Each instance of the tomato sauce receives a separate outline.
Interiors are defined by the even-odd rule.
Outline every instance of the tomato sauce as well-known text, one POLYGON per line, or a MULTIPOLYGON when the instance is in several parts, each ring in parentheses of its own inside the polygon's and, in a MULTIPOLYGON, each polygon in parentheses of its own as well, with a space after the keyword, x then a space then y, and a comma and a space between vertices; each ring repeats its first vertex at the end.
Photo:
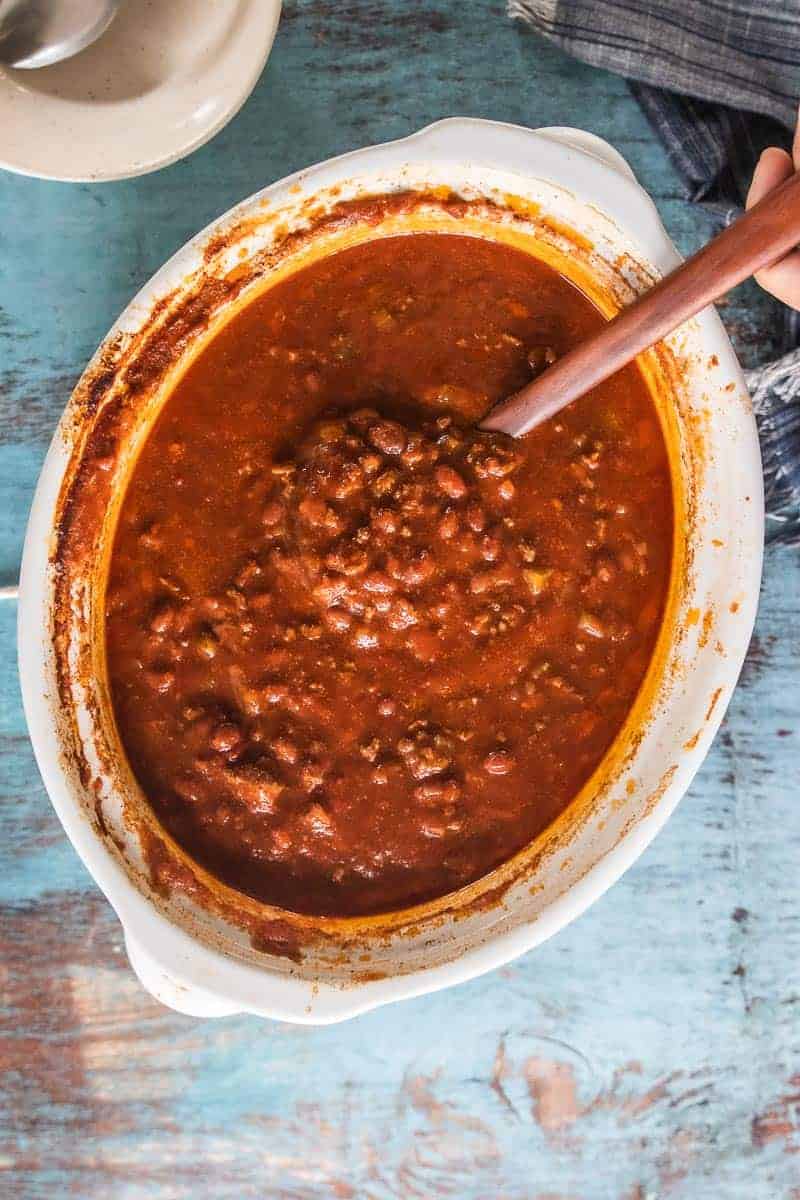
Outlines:
POLYGON ((564 810, 599 764, 624 722, 649 665, 663 612, 671 564, 673 513, 669 463, 659 421, 643 377, 632 365, 523 440, 478 433, 474 426, 488 409, 601 324, 603 317, 575 287, 537 259, 509 246, 467 236, 417 234, 369 241, 310 265, 256 297, 217 334, 174 388, 142 450, 124 499, 109 570, 106 623, 107 668, 117 727, 134 773, 159 820, 190 855, 224 882, 254 898, 307 914, 352 915, 391 910, 443 895, 487 873, 536 837, 564 810))

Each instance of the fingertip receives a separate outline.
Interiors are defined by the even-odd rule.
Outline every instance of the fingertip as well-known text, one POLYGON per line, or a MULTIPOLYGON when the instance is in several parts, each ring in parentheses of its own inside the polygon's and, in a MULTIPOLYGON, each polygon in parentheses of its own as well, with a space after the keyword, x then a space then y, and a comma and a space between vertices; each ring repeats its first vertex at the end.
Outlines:
POLYGON ((758 284, 766 291, 777 299, 793 308, 800 310, 800 251, 793 251, 778 263, 756 273, 755 278, 758 284))
POLYGON ((762 152, 757 165, 757 170, 760 166, 762 171, 775 176, 778 183, 793 172, 793 163, 791 155, 781 147, 772 146, 765 148, 762 152))
POLYGON ((757 163, 746 201, 746 208, 751 208, 766 195, 793 173, 794 168, 791 156, 783 149, 776 147, 768 147, 762 153, 757 163))
POLYGON ((748 210, 756 204, 769 190, 765 182, 763 165, 766 151, 762 151, 756 163, 750 185, 747 194, 744 207, 748 210))

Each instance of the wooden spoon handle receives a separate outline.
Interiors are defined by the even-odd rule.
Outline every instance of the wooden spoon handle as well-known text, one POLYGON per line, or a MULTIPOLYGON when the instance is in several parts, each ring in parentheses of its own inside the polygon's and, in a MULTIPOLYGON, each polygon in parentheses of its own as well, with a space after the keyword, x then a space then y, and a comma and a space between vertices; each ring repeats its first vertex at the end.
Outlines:
POLYGON ((800 171, 784 182, 585 342, 577 346, 513 396, 497 405, 481 423, 481 428, 521 436, 591 389, 746 278, 780 259, 800 243, 800 171))

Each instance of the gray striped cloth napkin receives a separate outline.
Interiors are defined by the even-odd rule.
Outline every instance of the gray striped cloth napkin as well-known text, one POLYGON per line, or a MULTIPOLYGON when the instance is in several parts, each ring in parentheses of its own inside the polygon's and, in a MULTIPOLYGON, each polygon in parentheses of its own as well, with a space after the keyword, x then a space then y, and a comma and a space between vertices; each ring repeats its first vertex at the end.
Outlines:
MULTIPOLYGON (((579 59, 623 75, 682 178, 687 200, 704 205, 722 227, 741 210, 756 161, 764 148, 773 144, 790 148, 800 91, 800 0, 508 0, 509 15, 522 21, 579 59)), ((758 421, 764 462, 768 539, 800 544, 800 314, 785 307, 778 348, 782 356, 747 373, 758 421)))

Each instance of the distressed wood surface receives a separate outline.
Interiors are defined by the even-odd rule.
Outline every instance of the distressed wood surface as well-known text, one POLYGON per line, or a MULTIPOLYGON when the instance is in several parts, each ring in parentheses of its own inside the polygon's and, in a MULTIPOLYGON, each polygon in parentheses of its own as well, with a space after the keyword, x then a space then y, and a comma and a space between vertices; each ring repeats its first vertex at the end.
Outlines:
MULTIPOLYGON (((243 1018, 203 1023, 173 1014, 145 996, 127 966, 118 924, 64 837, 36 773, 21 711, 14 655, 14 605, 0 607, 0 1195, 31 1200, 76 1196, 90 1200, 209 1200, 444 1197, 484 1200, 800 1200, 800 993, 798 680, 800 676, 800 557, 775 548, 767 553, 761 612, 746 668, 715 747, 676 815, 642 859, 591 911, 548 944, 509 967, 454 990, 382 1010, 342 1026, 313 1031, 243 1018)), ((27 509, 46 445, 73 381, 116 313, 171 252, 215 215, 263 184, 335 152, 402 135, 446 114, 476 115, 533 125, 574 123, 596 131, 619 146, 656 199, 668 229, 685 252, 708 232, 703 214, 683 203, 676 178, 621 81, 570 61, 506 20, 499 2, 408 3, 403 0, 289 0, 270 62, 250 101, 225 131, 187 161, 144 179, 103 186, 59 185, 0 174, 0 585, 15 579, 27 509)), ((751 286, 731 296, 722 312, 746 364, 770 354, 778 308, 751 286)))

